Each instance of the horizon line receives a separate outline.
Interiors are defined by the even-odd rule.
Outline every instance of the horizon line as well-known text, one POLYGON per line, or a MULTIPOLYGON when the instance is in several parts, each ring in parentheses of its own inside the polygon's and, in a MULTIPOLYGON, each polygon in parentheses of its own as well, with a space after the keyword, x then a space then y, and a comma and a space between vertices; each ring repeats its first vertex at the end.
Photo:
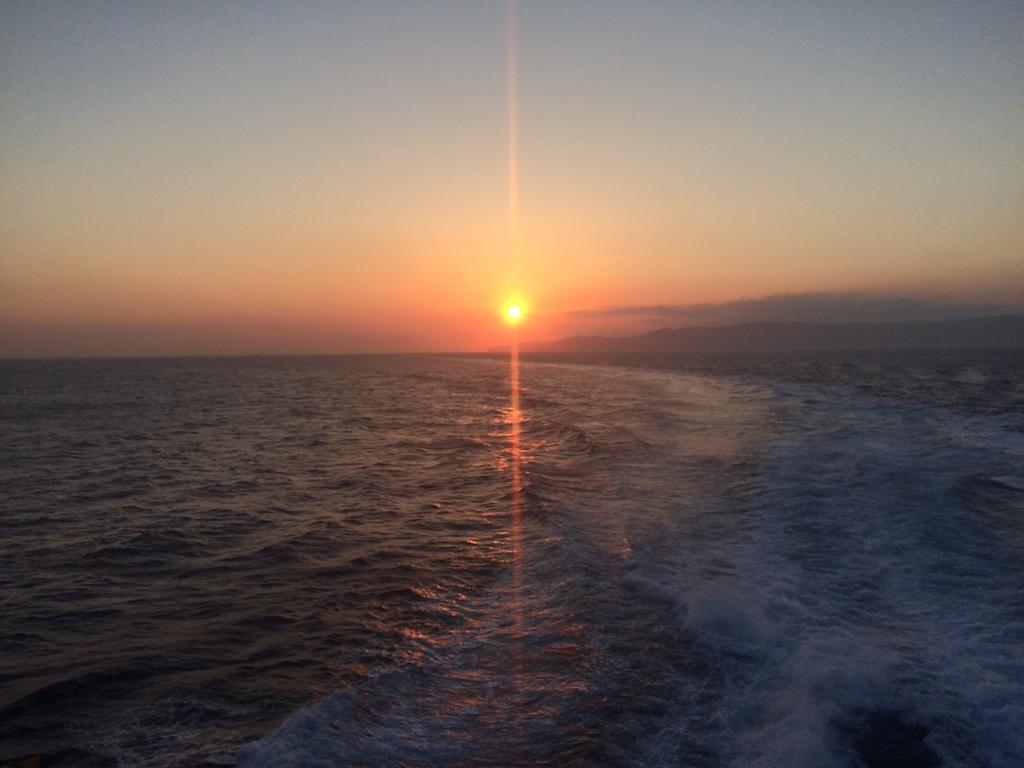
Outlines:
MULTIPOLYGON (((337 357, 490 356, 507 351, 508 345, 471 350, 369 351, 289 352, 250 352, 141 354, 53 355, 0 356, 0 362, 110 361, 157 360, 291 358, 337 357)), ((1024 318, 1024 311, 945 319, 820 321, 794 320, 750 320, 732 323, 706 324, 693 324, 677 326, 664 326, 637 333, 618 335, 573 335, 550 340, 523 342, 527 345, 542 344, 554 344, 575 339, 628 339, 668 330, 732 328, 755 325, 870 326, 893 325, 931 325, 1003 318, 1024 318)), ((968 348, 979 349, 1013 349, 1015 345, 970 346, 949 346, 950 349, 968 348)), ((523 350, 528 354, 546 353, 575 354, 571 351, 523 350)), ((901 347, 898 349, 914 349, 915 347, 901 347)), ((818 351, 830 348, 821 346, 818 351)), ((815 349, 802 349, 809 352, 815 349)))

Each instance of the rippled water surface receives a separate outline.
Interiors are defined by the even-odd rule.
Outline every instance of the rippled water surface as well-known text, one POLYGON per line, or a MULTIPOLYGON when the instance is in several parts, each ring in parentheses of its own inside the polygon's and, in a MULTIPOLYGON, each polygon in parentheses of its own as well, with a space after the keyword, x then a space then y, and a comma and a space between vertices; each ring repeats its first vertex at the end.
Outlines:
POLYGON ((1011 352, 659 357, 524 361, 518 401, 511 397, 507 359, 406 357, 0 362, 0 761, 39 754, 54 766, 481 766, 485 765, 678 766, 1022 765, 1024 747, 1024 354, 1011 352))

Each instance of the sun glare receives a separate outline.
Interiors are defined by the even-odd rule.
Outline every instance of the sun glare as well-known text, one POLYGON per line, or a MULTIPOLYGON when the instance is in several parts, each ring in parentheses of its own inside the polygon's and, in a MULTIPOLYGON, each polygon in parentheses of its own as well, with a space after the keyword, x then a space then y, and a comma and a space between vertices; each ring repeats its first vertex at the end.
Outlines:
POLYGON ((513 301, 505 306, 503 314, 506 321, 511 324, 516 324, 522 321, 525 316, 525 308, 521 303, 513 301))

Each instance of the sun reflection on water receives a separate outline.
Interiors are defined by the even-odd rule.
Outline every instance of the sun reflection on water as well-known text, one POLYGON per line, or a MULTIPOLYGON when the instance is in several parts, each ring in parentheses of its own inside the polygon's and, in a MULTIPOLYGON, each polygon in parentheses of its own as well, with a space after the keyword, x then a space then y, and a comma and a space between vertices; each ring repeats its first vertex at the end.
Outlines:
POLYGON ((518 340, 517 334, 513 334, 510 346, 509 371, 510 404, 509 413, 509 444, 511 485, 510 506, 512 549, 513 580, 512 599, 512 616, 515 639, 514 648, 514 659, 517 672, 521 669, 522 603, 521 543, 522 539, 521 510, 521 468, 522 452, 521 448, 520 371, 518 340))

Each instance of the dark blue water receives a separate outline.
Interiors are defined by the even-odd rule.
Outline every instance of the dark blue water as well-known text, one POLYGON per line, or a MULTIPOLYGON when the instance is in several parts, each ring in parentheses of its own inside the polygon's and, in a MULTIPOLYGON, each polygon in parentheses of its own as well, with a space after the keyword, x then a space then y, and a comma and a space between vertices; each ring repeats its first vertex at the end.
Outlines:
POLYGON ((1024 760, 1024 354, 1012 352, 659 356, 524 361, 518 409, 509 396, 509 361, 480 358, 392 357, 0 362, 0 761, 41 754, 44 765, 121 766, 567 765, 828 766, 884 765, 1017 766, 1024 760))

